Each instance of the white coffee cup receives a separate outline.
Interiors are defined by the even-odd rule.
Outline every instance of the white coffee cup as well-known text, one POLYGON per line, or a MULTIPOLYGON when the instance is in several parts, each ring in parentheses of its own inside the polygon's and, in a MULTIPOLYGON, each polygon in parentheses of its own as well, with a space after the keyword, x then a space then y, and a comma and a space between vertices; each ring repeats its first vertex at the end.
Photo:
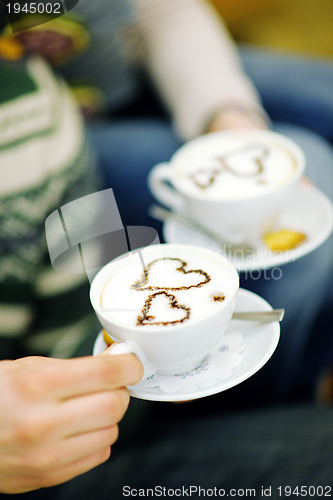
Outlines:
MULTIPOLYGON (((239 287, 238 273, 226 258, 210 250, 188 245, 158 244, 127 253, 103 267, 95 277, 91 285, 90 299, 100 323, 113 340, 119 343, 111 350, 111 354, 134 353, 144 365, 144 379, 156 372, 165 375, 173 375, 187 372, 199 366, 205 357, 219 341, 224 333, 233 313, 234 303, 239 287), (167 294, 177 298, 177 305, 199 304, 201 308, 193 312, 193 307, 185 307, 191 311, 188 319, 165 325, 155 323, 139 325, 134 322, 129 323, 128 316, 139 317, 147 298, 154 294, 164 299, 167 294), (122 276, 126 275, 124 282, 138 283, 143 275, 145 267, 148 285, 152 276, 160 276, 158 266, 169 266, 172 277, 176 275, 180 282, 187 280, 185 286, 170 291, 170 282, 166 288, 163 275, 157 288, 150 290, 130 290, 136 302, 125 300, 123 311, 117 303, 115 309, 110 308, 111 303, 104 304, 104 295, 108 293, 108 287, 117 295, 117 288, 113 286, 113 279, 122 283, 122 276), (217 292, 225 296, 222 301, 211 298, 217 292), (181 260, 186 264, 181 272, 178 268, 181 260), (203 306, 203 300, 211 300, 209 307, 203 306), (128 277, 134 268, 133 280, 128 277), (131 308, 134 303, 135 305, 132 315, 131 308), (199 264, 192 267, 190 262, 199 264), (200 262, 204 264, 199 270, 200 262), (204 271, 205 266, 210 272, 204 271), (152 270, 155 265, 155 275, 152 270)), ((174 312, 179 312, 177 307, 174 312)))
POLYGON ((148 183, 151 191, 158 201, 175 211, 195 221, 227 242, 234 244, 244 243, 261 237, 264 232, 272 229, 280 212, 287 206, 293 195, 305 168, 305 158, 301 149, 292 141, 283 135, 264 130, 229 130, 204 135, 182 146, 172 157, 169 162, 156 165, 149 174, 148 183))

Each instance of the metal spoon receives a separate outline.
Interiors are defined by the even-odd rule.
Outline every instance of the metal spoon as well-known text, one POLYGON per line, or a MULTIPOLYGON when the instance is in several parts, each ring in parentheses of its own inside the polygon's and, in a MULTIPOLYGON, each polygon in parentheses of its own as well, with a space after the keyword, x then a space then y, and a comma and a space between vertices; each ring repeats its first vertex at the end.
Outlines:
POLYGON ((148 210, 149 215, 154 218, 160 221, 164 222, 168 220, 174 221, 178 224, 191 228, 204 234, 210 238, 218 243, 224 249, 228 248, 228 252, 239 252, 241 249, 244 253, 244 259, 246 256, 246 252, 250 252, 252 256, 254 251, 253 246, 248 243, 238 244, 240 245, 234 245, 226 241, 221 238, 216 234, 212 232, 208 229, 192 219, 191 219, 186 216, 176 213, 157 205, 151 205, 148 210))
POLYGON ((285 309, 275 309, 277 310, 261 311, 255 311, 241 312, 235 311, 232 316, 232 320, 242 320, 257 321, 262 323, 266 323, 278 321, 278 322, 282 321, 285 313, 285 309))

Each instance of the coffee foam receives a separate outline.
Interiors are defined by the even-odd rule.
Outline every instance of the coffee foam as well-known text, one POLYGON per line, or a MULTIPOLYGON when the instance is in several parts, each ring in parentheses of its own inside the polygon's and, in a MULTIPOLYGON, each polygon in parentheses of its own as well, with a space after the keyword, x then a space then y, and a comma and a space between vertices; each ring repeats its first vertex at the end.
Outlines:
POLYGON ((178 250, 165 252, 163 256, 144 258, 144 264, 142 260, 142 255, 137 253, 125 258, 120 267, 104 285, 101 295, 101 305, 103 310, 108 312, 109 318, 124 325, 147 329, 164 326, 168 328, 194 321, 218 311, 227 302, 234 297, 238 287, 237 274, 228 263, 225 264, 194 251, 182 251, 178 250))
POLYGON ((196 196, 209 199, 224 199, 228 200, 255 197, 275 189, 289 182, 298 171, 298 162, 291 149, 288 148, 288 139, 280 141, 270 137, 257 137, 249 133, 236 133, 214 134, 187 146, 175 157, 176 171, 176 181, 183 191, 196 196))

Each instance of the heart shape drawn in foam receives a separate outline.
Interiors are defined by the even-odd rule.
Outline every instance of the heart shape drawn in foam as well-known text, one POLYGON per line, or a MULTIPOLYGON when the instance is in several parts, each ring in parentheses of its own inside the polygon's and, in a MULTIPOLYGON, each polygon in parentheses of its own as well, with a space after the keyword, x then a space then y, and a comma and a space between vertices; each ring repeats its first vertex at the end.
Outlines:
POLYGON ((222 174, 225 170, 238 177, 253 177, 261 174, 264 170, 264 161, 269 153, 268 149, 261 145, 253 144, 241 149, 237 149, 217 158, 220 163, 219 167, 209 168, 201 168, 189 176, 197 186, 203 189, 206 189, 214 183, 218 175, 222 174))
POLYGON ((156 291, 160 290, 177 291, 187 290, 191 288, 199 288, 209 282, 211 278, 208 273, 200 269, 186 269, 188 264, 180 258, 166 257, 151 261, 143 270, 143 274, 140 280, 134 283, 131 288, 137 291, 156 291), (174 268, 174 262, 181 264, 174 268), (168 285, 167 281, 171 281, 168 285), (154 283, 148 283, 152 281, 154 283))
POLYGON ((139 315, 137 319, 137 326, 148 325, 173 325, 177 323, 182 323, 190 317, 191 309, 184 305, 179 304, 175 296, 164 291, 160 291, 153 294, 149 295, 144 305, 141 316, 139 315), (156 313, 160 319, 164 314, 168 316, 168 320, 156 319, 156 313))
POLYGON ((203 168, 198 170, 189 176, 192 181, 199 187, 203 189, 206 189, 215 182, 217 176, 223 172, 223 168, 219 167, 217 168, 203 168))
POLYGON ((264 160, 269 154, 269 150, 265 146, 258 144, 252 144, 242 150, 235 151, 218 159, 222 162, 225 169, 236 176, 245 177, 252 177, 258 175, 264 171, 264 160))

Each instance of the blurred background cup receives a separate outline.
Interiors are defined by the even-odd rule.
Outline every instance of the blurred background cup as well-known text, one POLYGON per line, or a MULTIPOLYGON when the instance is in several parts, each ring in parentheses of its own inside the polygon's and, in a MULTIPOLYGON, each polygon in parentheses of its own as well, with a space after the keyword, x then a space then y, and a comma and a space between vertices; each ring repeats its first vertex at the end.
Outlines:
POLYGON ((185 144, 173 155, 169 162, 156 165, 152 170, 148 178, 149 188, 158 201, 178 213, 198 223, 227 242, 235 245, 246 243, 261 237, 265 232, 273 229, 280 212, 286 207, 293 196, 305 169, 305 156, 297 144, 279 133, 263 130, 230 130, 207 134, 185 144))

